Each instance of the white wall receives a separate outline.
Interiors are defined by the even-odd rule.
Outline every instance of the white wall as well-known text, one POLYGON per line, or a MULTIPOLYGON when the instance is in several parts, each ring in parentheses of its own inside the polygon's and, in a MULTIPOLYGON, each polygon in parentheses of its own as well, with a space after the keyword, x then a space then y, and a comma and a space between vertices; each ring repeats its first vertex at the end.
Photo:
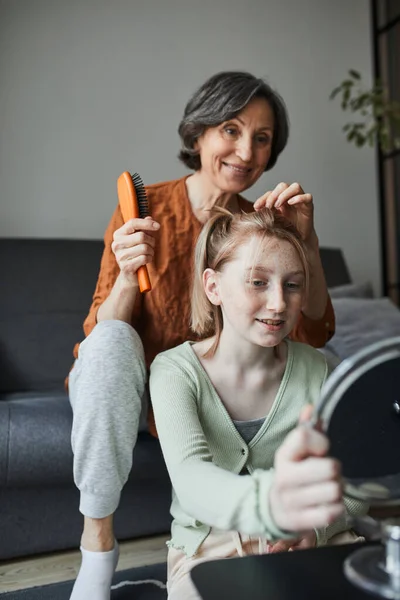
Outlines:
POLYGON ((244 69, 265 77, 284 96, 292 123, 290 142, 277 164, 247 195, 250 200, 281 181, 298 181, 315 196, 317 230, 322 244, 343 247, 355 281, 371 278, 378 290, 380 282, 377 185, 373 150, 356 150, 346 143, 340 128, 346 119, 338 104, 328 100, 331 89, 341 81, 350 67, 357 68, 369 82, 371 75, 369 2, 360 0, 187 0, 0 0, 0 236, 100 238, 116 203, 116 178, 122 170, 138 171, 146 183, 179 177, 185 170, 176 157, 180 145, 176 131, 187 98, 210 75, 222 69, 244 69))

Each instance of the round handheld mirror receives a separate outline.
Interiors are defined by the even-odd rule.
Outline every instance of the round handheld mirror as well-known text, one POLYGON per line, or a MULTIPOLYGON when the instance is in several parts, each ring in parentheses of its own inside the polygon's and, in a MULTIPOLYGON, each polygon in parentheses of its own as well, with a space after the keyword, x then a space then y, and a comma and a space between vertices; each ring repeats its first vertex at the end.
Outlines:
MULTIPOLYGON (((319 420, 330 441, 330 454, 341 461, 346 495, 368 502, 371 507, 400 505, 400 336, 370 345, 344 361, 331 374, 323 387, 314 417, 315 421, 319 420)), ((357 585, 384 597, 400 599, 400 522, 387 520, 383 525, 383 536, 386 546, 366 547, 355 552, 346 560, 345 571, 350 580, 357 585)))

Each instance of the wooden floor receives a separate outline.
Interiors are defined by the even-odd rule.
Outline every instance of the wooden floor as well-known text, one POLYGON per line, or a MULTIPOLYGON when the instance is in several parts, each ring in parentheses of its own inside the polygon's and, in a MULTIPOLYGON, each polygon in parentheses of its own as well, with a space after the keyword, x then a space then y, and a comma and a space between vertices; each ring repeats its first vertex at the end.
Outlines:
MULTIPOLYGON (((0 592, 6 592, 75 579, 79 569, 81 557, 79 551, 71 551, 67 552, 57 553, 4 562, 0 562, 0 592)), ((167 554, 166 540, 171 536, 157 536, 154 537, 120 543, 120 556, 117 570, 119 570, 165 562, 167 554)))

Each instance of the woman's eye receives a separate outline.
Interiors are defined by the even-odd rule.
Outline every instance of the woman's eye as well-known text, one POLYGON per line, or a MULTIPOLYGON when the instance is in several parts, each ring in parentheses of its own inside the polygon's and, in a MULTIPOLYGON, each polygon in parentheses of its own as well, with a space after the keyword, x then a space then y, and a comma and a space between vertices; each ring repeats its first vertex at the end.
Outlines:
POLYGON ((224 131, 227 135, 231 137, 235 137, 238 133, 237 129, 231 126, 226 126, 224 129, 224 131))
POLYGON ((260 144, 261 145, 269 145, 271 141, 270 136, 260 135, 256 137, 256 142, 260 144))

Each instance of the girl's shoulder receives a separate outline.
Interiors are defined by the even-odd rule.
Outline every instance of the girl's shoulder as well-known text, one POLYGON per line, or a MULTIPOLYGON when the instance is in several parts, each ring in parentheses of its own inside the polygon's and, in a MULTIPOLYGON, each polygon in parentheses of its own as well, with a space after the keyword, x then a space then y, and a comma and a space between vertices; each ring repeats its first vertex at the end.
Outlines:
POLYGON ((151 373, 160 368, 166 368, 171 371, 192 374, 198 370, 198 360, 191 347, 194 342, 187 341, 171 349, 162 352, 158 354, 151 365, 150 369, 151 373))
POLYGON ((293 341, 288 339, 287 341, 290 355, 291 355, 293 364, 296 369, 303 370, 307 372, 326 379, 329 370, 326 358, 322 352, 315 348, 305 343, 293 341))

